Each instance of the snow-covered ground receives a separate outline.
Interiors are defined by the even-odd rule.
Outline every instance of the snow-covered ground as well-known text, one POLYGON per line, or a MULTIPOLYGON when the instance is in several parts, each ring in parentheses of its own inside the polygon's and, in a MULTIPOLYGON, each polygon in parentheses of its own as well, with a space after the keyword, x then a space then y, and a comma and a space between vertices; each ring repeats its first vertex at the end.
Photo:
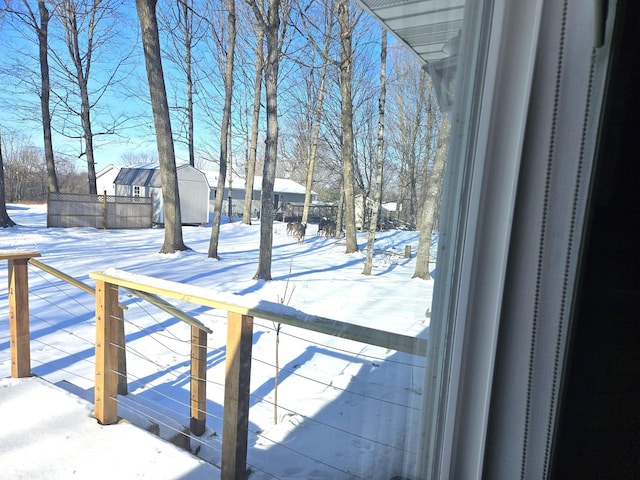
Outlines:
MULTIPOLYGON (((416 258, 403 258, 406 244, 416 251, 418 240, 417 232, 389 231, 377 233, 374 274, 362 276, 365 251, 346 255, 344 241, 315 236, 316 225, 309 225, 303 245, 286 235, 286 224, 274 225, 272 282, 253 280, 258 261, 259 225, 222 224, 218 260, 207 258, 210 228, 183 227, 183 235, 189 251, 168 255, 158 254, 165 232, 159 228, 140 230, 46 229, 46 205, 9 205, 9 214, 20 226, 0 230, 0 250, 38 251, 41 255, 40 261, 93 286, 89 273, 111 268, 243 296, 251 301, 283 302, 306 313, 414 336, 427 337, 433 282, 412 278, 416 258)), ((389 479, 395 476, 412 477, 417 445, 425 359, 414 356, 282 325, 277 350, 275 324, 256 318, 254 332, 248 461, 252 479, 327 479, 348 478, 389 479), (276 352, 280 369, 275 389, 276 352)), ((119 415, 142 426, 159 425, 161 436, 171 438, 189 423, 189 327, 122 289, 119 300, 125 305, 129 396, 119 398, 119 415)), ((86 398, 92 399, 95 326, 93 297, 31 266, 29 273, 32 351, 33 373, 86 398)), ((190 450, 206 461, 219 465, 226 329, 226 313, 177 302, 178 306, 214 330, 208 339, 207 432, 190 440, 190 450)), ((0 265, 0 379, 10 377, 7 272, 6 263, 0 265)), ((366 244, 366 233, 357 234, 362 251, 366 244)))
POLYGON ((91 416, 92 404, 35 377, 24 379, 0 379, 0 465, 2 469, 1 478, 9 480, 44 480, 73 478, 99 480, 139 478, 197 480, 206 478, 212 480, 219 478, 219 472, 215 467, 164 441, 126 422, 113 426, 101 426, 91 416))

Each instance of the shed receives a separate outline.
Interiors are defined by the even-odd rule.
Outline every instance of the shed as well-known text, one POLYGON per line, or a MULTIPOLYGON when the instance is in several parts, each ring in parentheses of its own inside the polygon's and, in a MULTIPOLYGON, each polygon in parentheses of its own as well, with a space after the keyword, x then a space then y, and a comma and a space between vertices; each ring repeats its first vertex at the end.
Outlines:
MULTIPOLYGON (((151 197, 153 206, 153 223, 160 224, 164 223, 163 199, 161 186, 160 169, 158 164, 146 164, 127 167, 121 167, 114 181, 115 195, 138 197, 151 197)), ((187 163, 176 167, 181 210, 182 224, 187 225, 203 225, 209 222, 209 185, 205 174, 187 163)))

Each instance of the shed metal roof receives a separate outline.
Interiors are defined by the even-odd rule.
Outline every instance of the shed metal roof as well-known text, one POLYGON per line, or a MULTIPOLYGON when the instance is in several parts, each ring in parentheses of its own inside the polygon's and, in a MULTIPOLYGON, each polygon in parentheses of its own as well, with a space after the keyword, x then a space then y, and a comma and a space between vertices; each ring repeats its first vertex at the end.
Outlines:
MULTIPOLYGON (((114 184, 121 185, 129 185, 149 187, 161 188, 160 167, 158 163, 144 163, 131 166, 113 166, 120 169, 114 180, 114 184)), ((177 171, 187 168, 188 169, 192 168, 196 169, 188 164, 178 164, 176 167, 177 171)))
POLYGON ((161 187, 160 174, 159 168, 123 167, 120 170, 114 181, 114 184, 121 185, 131 185, 149 187, 161 187))

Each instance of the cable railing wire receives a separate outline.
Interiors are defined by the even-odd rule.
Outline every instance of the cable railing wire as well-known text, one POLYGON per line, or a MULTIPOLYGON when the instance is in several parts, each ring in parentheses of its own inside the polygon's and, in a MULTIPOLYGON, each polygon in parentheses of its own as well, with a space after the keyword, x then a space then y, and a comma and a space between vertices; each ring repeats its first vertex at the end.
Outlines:
MULTIPOLYGON (((130 383, 148 391, 153 391, 157 394, 176 404, 189 408, 190 408, 190 403, 181 402, 181 401, 168 395, 154 387, 153 385, 128 371, 126 375, 127 379, 131 379, 130 383)), ((165 371, 164 375, 167 375, 171 377, 175 380, 189 380, 193 377, 188 373, 182 373, 180 374, 167 370, 165 365, 162 365, 137 352, 134 353, 128 346, 125 350, 130 351, 140 358, 149 362, 165 371)), ((205 411, 201 411, 208 416, 217 420, 222 420, 222 418, 205 411)), ((220 387, 224 387, 224 384, 213 382, 207 379, 207 383, 211 383, 220 387)), ((121 376, 125 376, 123 373, 113 370, 111 371, 121 376)), ((115 344, 111 344, 117 348, 122 348, 115 344)))
MULTIPOLYGON (((127 403, 126 408, 141 416, 142 416, 151 422, 164 427, 178 434, 183 435, 199 443, 203 446, 214 448, 212 444, 207 442, 196 436, 189 434, 185 431, 178 429, 174 426, 167 423, 162 420, 151 415, 146 411, 142 409, 136 407, 130 403, 127 403)), ((158 412, 159 416, 167 416, 162 414, 162 412, 158 412)), ((221 466, 211 463, 219 468, 221 466)), ((150 408, 145 405, 145 409, 150 409, 150 408)), ((112 398, 113 401, 118 399, 112 398)))
MULTIPOLYGON (((390 448, 411 454, 415 453, 394 445, 376 440, 318 420, 283 406, 279 405, 278 407, 293 414, 299 415, 304 418, 312 422, 325 427, 385 448, 390 448)), ((365 395, 322 382, 300 374, 297 372, 286 369, 281 370, 296 376, 300 378, 320 384, 326 387, 330 387, 349 394, 360 396, 367 399, 377 401, 398 407, 417 411, 417 408, 412 407, 395 402, 365 395)), ((327 464, 318 459, 312 457, 294 449, 288 448, 293 452, 342 472, 342 470, 327 464)), ((254 434, 271 442, 277 443, 267 437, 263 434, 250 429, 254 434)), ((255 358, 252 359, 274 368, 276 367, 268 362, 255 358)), ((274 403, 264 398, 253 396, 263 402, 269 404, 274 405, 274 403)), ((350 352, 356 357, 363 357, 362 352, 350 352)), ((184 374, 180 375, 173 371, 172 375, 176 378, 184 377, 184 374)), ((160 365, 144 356, 145 358, 160 367, 160 365)), ((221 387, 225 385, 214 382, 221 387)), ((345 352, 349 351, 342 349, 337 349, 345 352)), ((186 408, 189 405, 183 404, 186 408)), ((181 403, 174 400, 175 403, 181 403)), ((205 412, 207 416, 211 415, 205 412)), ((160 392, 162 396, 166 396, 160 392)))
MULTIPOLYGON (((189 357, 191 353, 183 353, 176 350, 170 347, 161 341, 155 338, 157 336, 164 336, 160 333, 156 332, 151 332, 149 328, 138 325, 136 323, 129 320, 122 319, 118 319, 133 326, 138 329, 138 331, 146 334, 151 339, 158 344, 165 348, 169 351, 180 357, 189 357)), ((179 340, 176 338, 172 341, 177 341, 184 344, 190 344, 191 342, 187 340, 179 340)), ((170 339, 170 337, 164 335, 165 338, 170 339)))
MULTIPOLYGON (((332 345, 324 344, 314 340, 310 340, 306 338, 292 334, 284 330, 280 330, 280 335, 289 337, 325 348, 331 350, 352 355, 353 356, 358 356, 382 362, 385 362, 417 368, 424 369, 425 365, 419 365, 408 362, 401 362, 393 359, 377 356, 340 348, 332 345)), ((263 324, 262 323, 254 322, 254 325, 276 332, 276 327, 263 324)))
POLYGON ((38 315, 33 315, 32 313, 31 317, 41 322, 50 326, 55 327, 60 331, 64 332, 79 339, 88 344, 95 347, 95 339, 90 340, 81 336, 74 332, 62 327, 62 328, 57 324, 49 321, 42 317, 38 315))
MULTIPOLYGON (((87 310, 87 312, 93 312, 93 309, 89 308, 83 303, 79 301, 75 297, 68 294, 64 289, 60 288, 58 284, 55 283, 50 280, 49 276, 45 275, 39 268, 30 265, 30 271, 34 273, 40 277, 43 281, 47 283, 53 288, 57 289, 58 291, 77 304, 87 310)), ((38 296, 33 289, 29 292, 37 296, 38 296)), ((39 296, 42 300, 49 301, 43 298, 39 296)), ((65 282, 62 279, 61 282, 65 282)))
MULTIPOLYGON (((197 437, 164 422, 162 418, 180 419, 185 415, 170 406, 190 409, 190 403, 182 401, 166 393, 155 384, 129 371, 115 373, 121 376, 126 376, 128 382, 169 401, 162 404, 163 411, 144 403, 144 411, 129 402, 124 407, 179 434, 189 436, 192 440, 204 446, 214 448, 211 442, 221 443, 220 436, 213 435, 206 439, 197 437)), ((187 358, 191 354, 172 347, 170 342, 177 342, 181 345, 191 345, 191 339, 182 338, 166 325, 166 321, 161 321, 145 306, 145 302, 133 302, 133 306, 138 307, 143 314, 133 315, 136 320, 132 321, 130 317, 117 319, 129 324, 143 334, 142 338, 155 342, 165 350, 180 358, 187 358), (151 319, 151 326, 145 326, 137 317, 151 319), (159 331, 153 331, 153 327, 159 327, 159 331)), ((343 434, 369 442, 373 445, 402 451, 412 455, 416 453, 396 445, 389 444, 319 420, 281 405, 276 406, 282 410, 301 417, 305 420, 343 434)), ((418 408, 384 399, 374 397, 315 379, 288 368, 280 368, 279 372, 284 372, 293 377, 318 384, 347 394, 418 412, 418 408)), ((297 335, 280 331, 281 335, 358 358, 397 364, 413 368, 424 368, 424 366, 409 363, 350 350, 309 340, 297 335)), ((192 378, 186 367, 177 369, 168 369, 166 365, 153 360, 150 356, 140 351, 145 346, 135 348, 129 344, 124 347, 128 353, 143 361, 148 362, 164 373, 161 376, 188 383, 192 378)), ((271 439, 260 430, 249 430, 258 437, 335 471, 353 478, 362 478, 350 472, 271 439)), ((50 343, 45 337, 32 339, 40 344, 47 346, 65 355, 95 366, 95 361, 91 358, 71 352, 50 343)), ((38 315, 31 315, 39 321, 57 328, 87 344, 95 345, 94 339, 90 340, 66 328, 60 328, 54 323, 38 315)), ((38 276, 44 279, 50 286, 89 312, 94 311, 50 281, 38 272, 38 276)), ((72 317, 77 315, 59 302, 54 303, 40 293, 33 296, 72 317)), ((227 315, 214 309, 197 314, 215 322, 227 320, 227 315)), ((56 368, 61 372, 88 382, 93 382, 96 378, 89 378, 69 368, 56 368)), ((247 465, 255 471, 259 471, 272 478, 279 477, 254 465, 247 465)), ((221 423, 222 418, 212 413, 200 410, 208 418, 221 423)), ((255 327, 269 331, 276 331, 275 327, 255 322, 255 327)), ((224 384, 207 378, 205 382, 224 389, 224 384)), ((272 405, 277 404, 265 398, 253 395, 254 399, 272 405)), ((276 369, 272 363, 253 357, 255 361, 276 369)), ((50 363, 36 357, 32 360, 40 365, 50 363)), ((206 347, 207 354, 220 348, 200 345, 206 347)), ((176 420, 177 425, 182 425, 181 421, 176 420)), ((10 335, 0 340, 10 339, 10 335)), ((124 348, 116 344, 116 348, 124 348)))
MULTIPOLYGON (((76 377, 89 382, 93 383, 95 379, 93 378, 89 378, 79 374, 78 373, 66 368, 61 367, 57 370, 68 374, 71 376, 76 377)), ((48 362, 40 360, 37 358, 31 358, 31 361, 37 363, 41 365, 45 365, 50 362, 48 362)))
MULTIPOLYGON (((278 408, 293 414, 299 415, 303 418, 311 422, 339 432, 371 443, 386 448, 390 448, 412 454, 415 453, 394 445, 379 441, 318 420, 278 404, 278 408)), ((177 405, 187 408, 191 405, 180 401, 156 389, 140 379, 134 378, 134 383, 138 383, 145 386, 146 389, 152 391, 177 405)), ((395 406, 406 408, 411 408, 404 405, 360 394, 336 387, 298 374, 293 372, 302 378, 355 395, 359 395, 369 399, 376 400, 395 406)), ((322 461, 291 448, 287 447, 291 451, 317 462, 335 469, 345 474, 345 472, 322 461)), ((191 378, 185 373, 179 374, 176 372, 167 372, 167 374, 177 379, 191 378)), ((257 431, 250 429, 252 433, 273 443, 277 443, 257 431)), ((206 416, 222 422, 222 418, 207 412, 203 412, 206 416)), ((267 404, 274 405, 274 402, 252 395, 254 397, 267 404)), ((159 367, 164 367, 143 355, 142 358, 159 367)), ((224 385, 216 382, 214 382, 217 386, 224 387, 224 385)), ((168 408, 170 410, 178 414, 175 410, 168 408)), ((157 413, 161 414, 163 413, 156 410, 157 413)), ((353 475, 354 479, 359 477, 353 475)), ((257 361, 261 361, 260 360, 253 358, 257 361)))

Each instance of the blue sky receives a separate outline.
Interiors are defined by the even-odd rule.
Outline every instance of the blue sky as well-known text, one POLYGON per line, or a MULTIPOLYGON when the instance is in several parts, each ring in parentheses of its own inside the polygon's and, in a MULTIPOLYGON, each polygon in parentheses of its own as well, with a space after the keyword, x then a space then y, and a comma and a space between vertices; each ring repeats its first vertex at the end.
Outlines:
MULTIPOLYGON (((131 118, 119 125, 117 134, 95 137, 97 170, 111 163, 118 163, 123 154, 150 155, 155 151, 155 138, 150 106, 148 102, 148 89, 136 13, 132 4, 128 3, 122 7, 121 16, 113 26, 117 31, 111 41, 115 46, 110 45, 97 51, 94 58, 90 87, 95 89, 113 73, 113 64, 128 55, 116 78, 118 84, 111 87, 101 98, 92 115, 93 131, 97 133, 109 126, 113 119, 131 118)), ((43 143, 40 119, 39 99, 33 87, 40 84, 34 31, 21 32, 7 20, 0 28, 0 60, 4 70, 0 83, 0 107, 4 113, 0 123, 0 127, 25 135, 34 146, 41 148, 43 143)), ((196 87, 196 144, 200 158, 217 159, 219 148, 219 128, 217 124, 221 111, 222 91, 217 61, 214 54, 201 41, 198 54, 198 75, 205 81, 196 87), (208 111, 201 107, 206 103, 208 111)), ((286 118, 297 110, 285 107, 287 101, 296 101, 291 92, 305 75, 298 74, 300 67, 293 61, 281 67, 283 80, 280 113, 283 118, 281 134, 291 133, 296 118, 286 118)), ((184 88, 183 73, 165 57, 163 61, 170 105, 184 105, 184 88)), ((81 141, 77 138, 71 139, 54 132, 54 150, 75 159, 83 149, 81 141)), ((50 45, 60 58, 68 59, 68 52, 60 40, 61 25, 53 19, 50 25, 50 45)), ((241 106, 235 105, 237 115, 250 113, 251 91, 239 81, 240 75, 235 83, 236 100, 247 97, 241 106)), ((54 126, 59 130, 65 125, 58 99, 52 94, 51 103, 54 126)), ((363 49, 370 49, 371 64, 376 64, 378 54, 375 42, 379 41, 379 34, 372 32, 363 49)), ((248 75, 252 75, 253 53, 237 51, 238 67, 245 65, 248 75)), ((245 134, 237 134, 235 138, 235 156, 245 158, 245 134)), ((175 139, 183 138, 184 123, 177 114, 171 121, 175 139)), ((188 155, 185 143, 178 140, 175 144, 178 161, 188 161, 188 155)), ((243 32, 239 43, 251 44, 253 32, 243 32)), ((75 122, 74 133, 80 133, 76 118, 67 118, 66 123, 75 122)), ((241 120, 236 116, 233 123, 236 131, 240 128, 241 120)), ((52 57, 50 64, 53 77, 57 66, 52 57)), ((77 160, 79 167, 84 168, 84 158, 77 160)), ((377 81, 377 75, 371 75, 372 82, 377 81)), ((212 168, 213 164, 207 164, 204 168, 212 168)), ((265 115, 263 111, 260 116, 263 122, 265 115)), ((248 77, 247 82, 252 84, 253 79, 248 77)))

